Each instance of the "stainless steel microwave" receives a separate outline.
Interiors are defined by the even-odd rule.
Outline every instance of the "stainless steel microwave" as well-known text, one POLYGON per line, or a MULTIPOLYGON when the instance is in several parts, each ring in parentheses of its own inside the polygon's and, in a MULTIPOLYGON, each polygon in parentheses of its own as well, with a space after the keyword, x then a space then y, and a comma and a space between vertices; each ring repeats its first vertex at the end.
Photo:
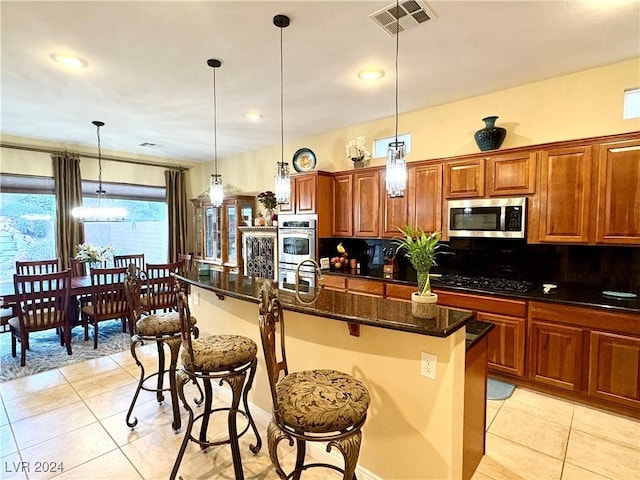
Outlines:
POLYGON ((526 197, 455 200, 448 201, 447 216, 448 231, 449 237, 513 238, 525 238, 526 216, 526 197))

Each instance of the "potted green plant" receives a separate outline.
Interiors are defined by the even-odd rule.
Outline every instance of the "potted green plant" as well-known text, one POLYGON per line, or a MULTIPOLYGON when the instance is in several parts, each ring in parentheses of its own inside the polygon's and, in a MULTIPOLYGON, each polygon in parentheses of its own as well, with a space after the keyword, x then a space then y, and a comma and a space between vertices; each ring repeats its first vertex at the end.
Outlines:
POLYGON ((397 245, 396 255, 401 254, 408 258, 417 273, 418 285, 418 291, 413 293, 411 297, 412 303, 412 315, 421 318, 434 318, 437 313, 437 294, 431 292, 429 274, 432 267, 437 265, 436 260, 437 255, 444 252, 440 251, 441 246, 440 242, 441 234, 438 230, 428 234, 419 226, 413 228, 408 225, 403 228, 398 227, 399 232, 403 235, 394 237, 393 241, 397 245))

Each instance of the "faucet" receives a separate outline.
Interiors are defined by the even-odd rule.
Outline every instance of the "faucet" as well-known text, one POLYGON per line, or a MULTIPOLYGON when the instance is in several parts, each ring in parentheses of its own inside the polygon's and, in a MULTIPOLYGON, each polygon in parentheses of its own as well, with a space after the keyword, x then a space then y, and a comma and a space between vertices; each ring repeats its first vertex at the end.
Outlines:
POLYGON ((324 278, 321 271, 319 264, 315 260, 311 259, 305 259, 298 263, 295 274, 295 295, 297 300, 301 303, 306 304, 310 304, 314 302, 318 297, 324 286, 324 278), (310 301, 306 301, 302 300, 299 294, 299 289, 300 269, 305 263, 309 263, 314 266, 314 274, 317 280, 317 286, 314 293, 313 297, 310 301))

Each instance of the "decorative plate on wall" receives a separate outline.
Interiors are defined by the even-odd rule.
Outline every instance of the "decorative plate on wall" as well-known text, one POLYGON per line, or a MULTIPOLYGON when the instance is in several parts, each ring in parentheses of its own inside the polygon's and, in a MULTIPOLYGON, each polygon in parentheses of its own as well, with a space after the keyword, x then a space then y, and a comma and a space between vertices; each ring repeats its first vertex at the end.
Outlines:
POLYGON ((306 172, 310 171, 314 169, 316 165, 316 159, 315 155, 313 151, 307 148, 301 148, 295 152, 294 156, 292 161, 294 169, 298 172, 306 172))

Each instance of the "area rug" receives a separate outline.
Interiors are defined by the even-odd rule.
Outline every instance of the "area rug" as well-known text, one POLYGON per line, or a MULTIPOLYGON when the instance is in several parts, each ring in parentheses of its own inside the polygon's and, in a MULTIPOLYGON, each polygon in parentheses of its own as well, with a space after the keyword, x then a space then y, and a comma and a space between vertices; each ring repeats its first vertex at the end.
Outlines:
POLYGON ((487 399, 492 400, 503 400, 509 398, 513 393, 516 387, 515 385, 505 382, 491 378, 488 378, 487 385, 487 399))
POLYGON ((11 333, 0 333, 0 382, 6 381, 44 371, 59 368, 73 363, 118 353, 129 349, 130 341, 130 333, 122 333, 122 323, 118 320, 101 322, 99 326, 98 349, 93 349, 93 332, 91 327, 89 333, 91 338, 84 342, 84 333, 82 327, 77 327, 72 330, 72 355, 68 355, 65 347, 60 345, 59 337, 54 329, 34 333, 29 336, 30 348, 27 352, 25 367, 20 367, 20 344, 17 345, 17 357, 11 357, 11 333))

